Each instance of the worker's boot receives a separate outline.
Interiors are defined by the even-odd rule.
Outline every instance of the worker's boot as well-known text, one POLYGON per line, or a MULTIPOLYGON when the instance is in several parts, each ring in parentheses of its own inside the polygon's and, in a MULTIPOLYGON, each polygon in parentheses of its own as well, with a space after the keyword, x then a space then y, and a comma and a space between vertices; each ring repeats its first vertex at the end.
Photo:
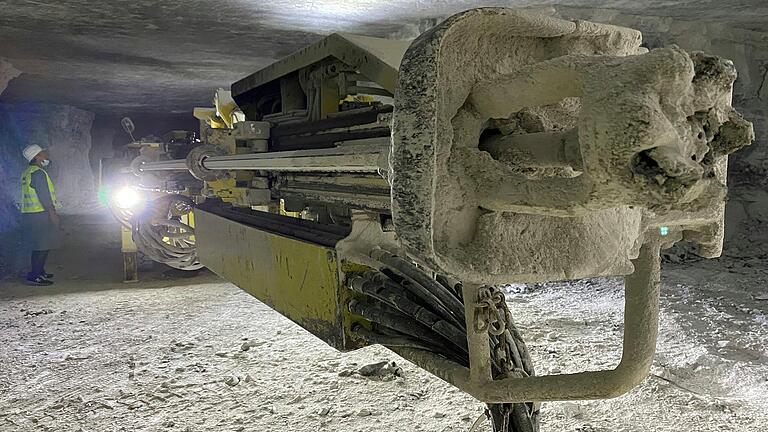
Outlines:
POLYGON ((48 286, 53 284, 53 282, 49 280, 46 279, 43 275, 39 275, 35 276, 28 274, 26 280, 28 285, 43 286, 48 286))

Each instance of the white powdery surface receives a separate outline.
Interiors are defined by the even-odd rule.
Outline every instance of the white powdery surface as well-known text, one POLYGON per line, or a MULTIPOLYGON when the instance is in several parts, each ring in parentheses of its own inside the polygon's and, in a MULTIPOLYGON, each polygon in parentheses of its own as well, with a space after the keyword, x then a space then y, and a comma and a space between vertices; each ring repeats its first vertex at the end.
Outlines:
MULTIPOLYGON (((230 284, 216 283, 149 289, 117 287, 108 291, 62 292, 60 287, 77 283, 65 280, 56 291, 42 291, 32 297, 6 296, 0 304, 0 431, 467 431, 483 405, 377 345, 351 353, 339 353, 230 284), (361 366, 383 360, 396 361, 405 376, 363 377, 356 372, 361 366)), ((609 401, 544 403, 542 431, 670 431, 756 431, 768 424, 768 328, 765 271, 736 265, 695 263, 666 269, 659 350, 651 378, 625 396, 609 401)), ((528 341, 539 373, 571 372, 615 366, 620 356, 623 299, 620 281, 604 279, 514 288, 508 299, 528 341)))

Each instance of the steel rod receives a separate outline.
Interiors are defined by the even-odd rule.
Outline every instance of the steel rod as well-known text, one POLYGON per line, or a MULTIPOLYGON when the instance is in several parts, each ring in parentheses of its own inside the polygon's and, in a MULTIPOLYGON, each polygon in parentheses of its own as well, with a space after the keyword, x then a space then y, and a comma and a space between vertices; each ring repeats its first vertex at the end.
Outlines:
POLYGON ((175 159, 177 160, 172 160, 152 162, 148 162, 141 164, 140 169, 142 172, 159 171, 169 171, 180 170, 187 171, 187 164, 185 159, 175 159))
POLYGON ((310 156, 287 158, 261 159, 251 159, 220 157, 212 157, 203 161, 203 165, 206 169, 217 170, 257 170, 291 172, 378 172, 378 153, 365 154, 320 156, 310 156))
MULTIPOLYGON (((208 157, 202 161, 203 167, 210 170, 253 170, 295 172, 358 172, 375 173, 379 171, 380 154, 388 152, 388 147, 375 144, 348 144, 332 148, 246 154, 208 157)), ((146 162, 139 167, 142 172, 183 170, 188 170, 186 159, 166 160, 168 161, 146 162)))

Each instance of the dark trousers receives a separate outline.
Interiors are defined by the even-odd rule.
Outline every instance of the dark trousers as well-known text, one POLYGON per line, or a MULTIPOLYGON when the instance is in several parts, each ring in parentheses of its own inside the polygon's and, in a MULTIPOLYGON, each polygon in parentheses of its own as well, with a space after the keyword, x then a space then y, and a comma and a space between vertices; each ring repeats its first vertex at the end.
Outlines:
POLYGON ((35 277, 44 275, 46 273, 44 268, 48 256, 49 250, 40 250, 38 251, 32 251, 31 256, 31 271, 29 274, 30 277, 35 277))

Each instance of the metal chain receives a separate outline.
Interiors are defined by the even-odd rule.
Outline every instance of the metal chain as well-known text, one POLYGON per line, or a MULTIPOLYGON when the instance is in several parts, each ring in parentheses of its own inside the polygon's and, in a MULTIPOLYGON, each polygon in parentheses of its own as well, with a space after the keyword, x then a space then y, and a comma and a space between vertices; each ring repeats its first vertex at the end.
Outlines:
MULTIPOLYGON (((465 314, 463 302, 469 302, 471 316, 468 325, 456 325, 455 331, 461 333, 461 340, 465 339, 464 331, 466 327, 481 334, 487 333, 490 340, 490 356, 493 379, 516 378, 528 377, 534 374, 531 358, 520 333, 516 328, 503 291, 497 287, 489 286, 479 287, 477 299, 463 298, 455 292, 456 287, 437 279, 433 282, 420 276, 423 271, 408 261, 394 256, 383 255, 376 258, 381 261, 380 268, 389 270, 381 273, 381 277, 368 277, 368 283, 381 283, 380 280, 390 281, 396 287, 395 292, 409 292, 423 303, 422 308, 430 312, 444 324, 443 331, 454 326, 452 318, 465 314)), ((418 348, 440 353, 444 356, 468 367, 470 362, 465 346, 464 351, 457 354, 447 349, 452 346, 439 339, 447 334, 438 332, 433 336, 412 334, 413 329, 398 330, 396 321, 380 322, 384 317, 371 315, 370 320, 381 325, 377 332, 362 337, 368 341, 397 346, 412 346, 416 343, 418 348), (393 328, 394 335, 383 333, 388 326, 393 328)), ((486 412, 472 424, 470 431, 475 432, 481 427, 484 418, 490 418, 495 432, 538 432, 539 407, 538 403, 488 404, 486 412)), ((363 285, 358 286, 353 283, 353 289, 373 299, 378 299, 403 312, 398 306, 400 301, 390 297, 380 298, 381 292, 372 293, 363 285)), ((411 308, 405 315, 424 320, 426 316, 411 308)), ((374 314, 375 306, 358 314, 374 314)), ((433 330, 432 323, 437 322, 432 318, 425 326, 433 330)), ((447 332, 448 337, 454 333, 447 332)))
MULTIPOLYGON (((498 287, 484 286, 478 290, 478 297, 475 303, 474 326, 478 332, 487 331, 491 340, 491 356, 495 379, 502 379, 510 377, 518 378, 527 377, 534 374, 528 351, 519 332, 516 328, 504 294, 498 287)), ((539 403, 534 404, 526 404, 528 413, 528 424, 519 424, 523 431, 537 431, 538 425, 539 403)), ((470 430, 474 431, 479 427, 480 419, 478 419, 470 430)), ((507 429, 511 425, 505 425, 507 429)))
POLYGON ((475 304, 475 315, 474 320, 476 332, 482 332, 486 331, 495 336, 499 336, 503 334, 507 331, 507 323, 511 321, 503 292, 494 287, 488 286, 480 287, 478 294, 478 300, 475 304))

